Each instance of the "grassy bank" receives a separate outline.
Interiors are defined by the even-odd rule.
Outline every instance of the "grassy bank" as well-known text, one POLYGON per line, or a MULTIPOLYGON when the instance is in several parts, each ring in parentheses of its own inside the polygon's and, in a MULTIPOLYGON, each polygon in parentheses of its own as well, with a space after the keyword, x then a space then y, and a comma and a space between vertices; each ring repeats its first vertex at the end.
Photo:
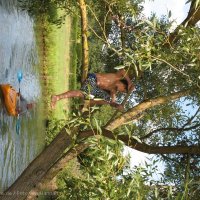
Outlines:
POLYGON ((50 105, 50 96, 53 94, 58 94, 68 90, 76 88, 76 79, 77 57, 77 32, 77 20, 67 16, 64 24, 59 28, 56 26, 48 23, 45 19, 41 20, 36 23, 36 35, 37 39, 41 70, 41 79, 43 83, 43 93, 45 104, 48 105, 48 109, 46 110, 48 118, 65 119, 69 110, 69 100, 63 100, 57 103, 56 108, 54 111, 51 110, 50 105), (73 29, 71 27, 73 23, 73 29), (68 80, 70 76, 70 81, 68 80))
POLYGON ((48 126, 46 138, 48 143, 52 140, 59 131, 60 127, 64 124, 69 115, 72 106, 75 101, 66 100, 62 100, 57 102, 55 111, 50 108, 50 100, 52 94, 57 94, 62 93, 68 90, 77 89, 78 86, 77 81, 77 69, 80 64, 81 54, 80 29, 78 25, 79 24, 79 20, 77 16, 73 17, 67 16, 63 25, 59 28, 56 26, 51 24, 44 18, 37 21, 35 28, 37 44, 40 60, 42 87, 44 104, 45 104, 44 112, 48 120, 48 126))
POLYGON ((77 16, 74 16, 72 19, 72 26, 73 24, 71 31, 71 41, 70 50, 71 48, 70 55, 71 59, 70 60, 70 80, 69 87, 71 90, 76 89, 80 86, 80 83, 78 83, 77 78, 78 75, 80 75, 80 72, 77 70, 81 68, 81 61, 82 51, 80 33, 79 20, 77 16))
MULTIPOLYGON (((64 92, 65 91, 69 90, 69 84, 70 62, 70 55, 69 57, 70 49, 70 37, 71 21, 70 17, 67 17, 64 24, 59 29, 55 26, 52 27, 52 31, 50 34, 50 36, 54 42, 54 46, 51 48, 52 50, 50 54, 48 55, 48 59, 52 64, 51 69, 52 70, 48 72, 52 79, 52 88, 53 94, 59 94, 64 92)), ((66 100, 59 101, 56 106, 56 108, 52 113, 53 117, 57 119, 66 119, 68 111, 69 105, 69 101, 65 99, 66 100)))
MULTIPOLYGON (((49 144, 54 138, 66 122, 65 121, 71 112, 73 105, 76 100, 63 100, 57 103, 56 109, 52 111, 50 107, 50 98, 52 94, 58 94, 63 92, 67 90, 72 90, 78 88, 80 84, 77 80, 77 74, 80 73, 77 69, 81 68, 80 67, 82 51, 81 53, 81 42, 80 35, 79 20, 77 16, 71 17, 68 16, 65 21, 65 23, 59 29, 54 25, 48 23, 45 19, 37 21, 35 29, 38 49, 40 59, 41 73, 42 87, 44 103, 46 106, 44 110, 48 119, 48 126, 46 132, 46 143, 49 144)), ((74 167, 78 163, 75 161, 71 161, 74 162, 72 169, 66 169, 70 174, 74 167)))

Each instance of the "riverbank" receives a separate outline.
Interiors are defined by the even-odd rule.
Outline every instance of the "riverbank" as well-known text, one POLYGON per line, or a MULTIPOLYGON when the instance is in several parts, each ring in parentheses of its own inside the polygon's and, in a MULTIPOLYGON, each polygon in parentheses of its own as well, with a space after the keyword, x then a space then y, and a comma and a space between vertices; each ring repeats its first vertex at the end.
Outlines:
POLYGON ((69 104, 67 100, 63 100, 62 102, 58 102, 56 109, 52 111, 50 107, 50 98, 52 94, 57 94, 67 90, 69 90, 69 84, 70 62, 70 40, 71 20, 69 16, 67 16, 64 24, 60 27, 62 28, 58 28, 54 25, 48 23, 44 17, 41 21, 37 21, 35 31, 36 29, 36 36, 38 45, 38 50, 40 59, 41 73, 40 72, 43 88, 43 95, 45 107, 45 113, 48 119, 51 118, 62 119, 66 119, 68 113, 64 111, 68 109, 69 104))
POLYGON ((45 107, 44 112, 46 116, 47 125, 46 138, 47 143, 51 142, 52 140, 59 131, 63 124, 64 125, 66 120, 71 112, 72 105, 73 105, 72 101, 66 99, 58 102, 54 111, 51 109, 50 104, 51 94, 58 94, 70 90, 77 89, 77 70, 81 56, 81 52, 79 34, 80 31, 78 25, 78 16, 70 17, 72 16, 67 16, 63 25, 59 28, 56 26, 49 23, 44 17, 36 22, 35 27, 35 31, 40 61, 40 73, 42 85, 42 94, 45 107))

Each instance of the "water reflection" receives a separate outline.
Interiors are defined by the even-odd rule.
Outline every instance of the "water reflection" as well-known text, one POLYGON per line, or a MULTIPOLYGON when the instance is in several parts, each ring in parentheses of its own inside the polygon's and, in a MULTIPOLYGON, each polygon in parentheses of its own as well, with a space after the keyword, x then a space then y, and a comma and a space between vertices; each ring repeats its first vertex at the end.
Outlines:
POLYGON ((39 79, 37 67, 38 61, 35 43, 33 27, 33 21, 26 12, 17 9, 17 0, 0 0, 0 45, 0 84, 10 83, 17 91, 19 87, 17 76, 17 70, 23 70, 23 78, 20 85, 21 93, 24 98, 30 102, 37 102, 37 106, 35 110, 30 113, 26 113, 22 118, 21 125, 21 132, 18 136, 15 129, 16 125, 16 119, 7 115, 1 104, 0 111, 0 191, 2 191, 13 183, 16 179, 43 147, 44 143, 42 132, 44 135, 42 120, 40 98, 41 95, 39 79))

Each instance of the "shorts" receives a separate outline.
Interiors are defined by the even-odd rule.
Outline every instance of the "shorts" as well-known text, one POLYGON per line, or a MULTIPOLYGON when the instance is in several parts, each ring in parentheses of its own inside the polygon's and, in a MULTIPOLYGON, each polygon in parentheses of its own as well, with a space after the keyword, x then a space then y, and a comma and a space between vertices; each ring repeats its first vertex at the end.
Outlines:
POLYGON ((104 100, 108 102, 111 102, 111 98, 109 93, 104 90, 100 89, 97 85, 97 79, 95 74, 93 72, 92 74, 88 74, 88 76, 84 83, 83 84, 80 90, 84 92, 85 98, 88 99, 99 98, 104 100))

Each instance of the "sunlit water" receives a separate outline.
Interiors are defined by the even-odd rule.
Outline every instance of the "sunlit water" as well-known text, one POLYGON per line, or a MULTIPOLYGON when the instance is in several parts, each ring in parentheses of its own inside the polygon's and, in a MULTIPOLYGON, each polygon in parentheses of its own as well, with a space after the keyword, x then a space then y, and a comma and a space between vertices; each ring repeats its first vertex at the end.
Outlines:
POLYGON ((33 27, 33 21, 26 12, 17 9, 17 0, 0 0, 0 84, 10 83, 17 91, 19 88, 19 84, 17 78, 17 71, 22 70, 23 74, 23 78, 20 85, 21 93, 24 98, 30 102, 36 102, 37 104, 35 109, 21 117, 21 131, 19 135, 16 132, 16 118, 8 116, 7 115, 1 103, 0 108, 0 192, 2 192, 12 184, 22 172, 41 150, 44 145, 44 134, 42 121, 41 104, 39 103, 41 99, 41 92, 38 71, 38 62, 33 27))

